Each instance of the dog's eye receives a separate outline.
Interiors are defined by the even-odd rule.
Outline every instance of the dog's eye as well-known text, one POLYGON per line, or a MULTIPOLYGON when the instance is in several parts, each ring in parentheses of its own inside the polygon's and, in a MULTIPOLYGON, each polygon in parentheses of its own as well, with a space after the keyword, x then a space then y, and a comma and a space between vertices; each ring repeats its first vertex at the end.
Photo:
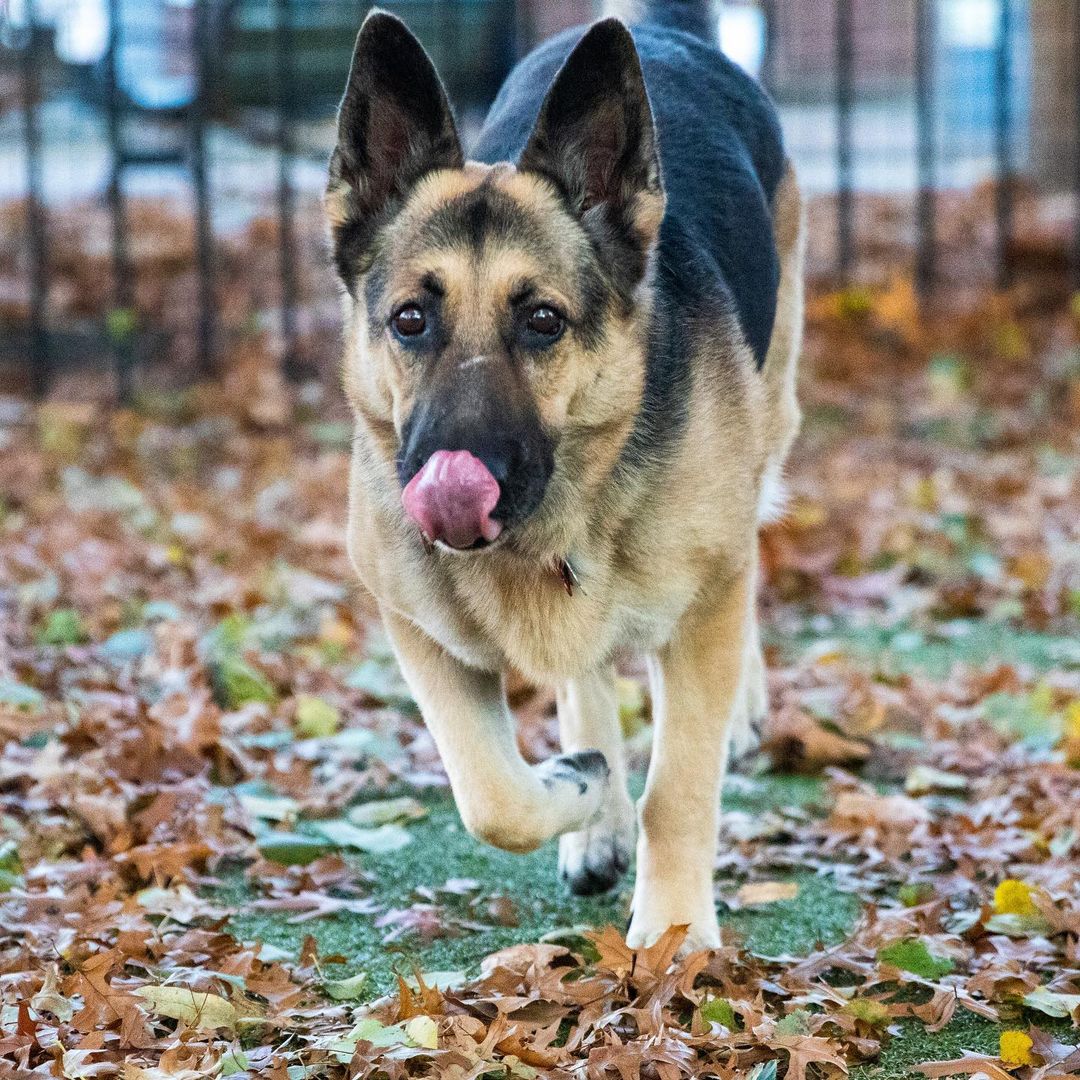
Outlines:
POLYGON ((397 334, 403 337, 414 337, 423 333, 426 327, 426 318, 421 308, 416 305, 407 305, 398 311, 392 318, 392 325, 397 334))
POLYGON ((564 326, 564 321, 561 315, 549 306, 538 306, 530 312, 527 322, 529 330, 544 337, 552 338, 560 334, 564 326))

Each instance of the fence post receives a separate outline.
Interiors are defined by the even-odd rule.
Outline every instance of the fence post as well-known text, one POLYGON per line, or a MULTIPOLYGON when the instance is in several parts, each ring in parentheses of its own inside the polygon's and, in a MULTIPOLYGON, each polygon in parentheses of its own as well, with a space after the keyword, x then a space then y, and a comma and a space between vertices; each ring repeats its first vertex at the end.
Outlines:
POLYGON ((211 376, 215 369, 215 296, 214 247, 210 205, 206 136, 207 121, 210 113, 213 74, 208 7, 207 0, 196 0, 194 12, 193 41, 196 69, 196 85, 190 116, 191 168, 195 200, 196 251, 198 285, 197 364, 202 376, 211 376))
POLYGON ((51 374, 51 359, 47 323, 47 311, 49 287, 48 239, 43 196, 42 144, 39 111, 41 92, 38 46, 39 38, 36 17, 36 0, 26 0, 27 39, 20 54, 23 114, 23 130, 27 184, 26 219, 29 266, 29 299, 28 352, 30 367, 30 387, 34 396, 40 398, 48 392, 51 374))
POLYGON ((1013 181, 1010 139, 1012 132, 1012 88, 1010 51, 1012 22, 1011 17, 1011 0, 1001 0, 995 51, 995 143, 996 177, 995 210, 995 251, 996 285, 998 289, 1006 289, 1011 283, 1011 270, 1009 265, 1008 250, 1011 237, 1013 213, 1013 181))
POLYGON ((277 86, 277 148, 278 162, 277 199, 279 242, 279 261, 281 288, 281 329, 283 341, 283 368, 287 378, 297 379, 303 374, 297 353, 296 307, 298 290, 297 281, 297 248, 294 225, 295 203, 292 169, 295 152, 293 125, 294 83, 294 39, 291 0, 276 0, 275 75, 277 86))
POLYGON ((917 220, 918 237, 915 276, 917 294, 923 305, 930 297, 934 283, 936 268, 936 135, 934 123, 934 87, 933 72, 935 32, 933 0, 916 0, 915 15, 915 112, 917 136, 917 169, 918 173, 917 220))
MULTIPOLYGON (((1080 291, 1080 65, 1074 65, 1075 93, 1074 137, 1074 188, 1075 202, 1074 245, 1072 271, 1074 287, 1080 291)), ((1072 36, 1074 57, 1080 56, 1080 2, 1073 4, 1074 24, 1072 36)))
POLYGON ((837 134, 836 154, 837 172, 837 269, 841 285, 848 286, 854 259, 853 215, 854 211, 853 164, 854 35, 852 0, 835 0, 836 77, 835 82, 837 134))
POLYGON ((764 41, 762 59, 760 71, 760 81, 765 88, 771 92, 775 78, 774 66, 777 41, 777 30, 778 6, 775 0, 762 0, 760 5, 764 23, 764 41))
POLYGON ((107 123, 111 160, 111 169, 107 198, 111 219, 114 284, 114 307, 107 319, 106 328, 114 350, 118 398, 122 404, 128 403, 132 397, 137 323, 134 301, 134 286, 129 250, 125 191, 123 187, 124 149, 123 111, 117 66, 122 34, 121 19, 121 0, 108 0, 108 34, 105 72, 107 123))

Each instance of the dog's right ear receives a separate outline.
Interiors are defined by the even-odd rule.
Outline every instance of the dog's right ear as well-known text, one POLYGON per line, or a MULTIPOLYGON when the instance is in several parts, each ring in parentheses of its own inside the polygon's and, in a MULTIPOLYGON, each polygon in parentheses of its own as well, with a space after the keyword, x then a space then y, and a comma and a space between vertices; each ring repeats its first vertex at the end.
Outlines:
POLYGON ((326 205, 332 232, 336 265, 345 284, 350 287, 369 265, 372 243, 379 228, 390 219, 414 184, 425 174, 437 168, 461 168, 464 158, 450 106, 434 66, 419 41, 397 17, 376 10, 365 19, 356 42, 347 86, 338 114, 338 143, 332 155, 326 205))

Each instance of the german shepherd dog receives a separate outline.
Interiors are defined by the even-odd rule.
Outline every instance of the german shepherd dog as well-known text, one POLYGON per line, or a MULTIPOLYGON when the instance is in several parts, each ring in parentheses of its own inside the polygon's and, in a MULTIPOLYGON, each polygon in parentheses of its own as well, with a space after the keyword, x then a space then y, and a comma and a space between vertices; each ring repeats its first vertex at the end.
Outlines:
POLYGON ((363 586, 374 597, 406 678, 442 756, 463 822, 472 834, 498 847, 524 853, 559 835, 560 874, 577 894, 608 890, 626 870, 636 841, 636 881, 627 940, 634 946, 651 942, 671 925, 688 925, 687 949, 719 944, 713 889, 721 788, 733 735, 738 743, 766 713, 766 686, 755 612, 758 526, 773 506, 781 468, 799 423, 794 384, 802 321, 803 212, 773 107, 760 86, 721 55, 704 0, 658 1, 624 22, 612 17, 547 41, 510 73, 467 160, 440 79, 420 44, 397 18, 375 11, 362 24, 342 104, 326 202, 336 266, 344 286, 346 391, 357 421, 350 480, 349 552, 363 586), (636 812, 629 796, 615 689, 615 661, 628 652, 648 657, 655 732, 647 785, 636 812), (520 754, 501 679, 508 668, 555 689, 563 753, 533 767, 520 754))

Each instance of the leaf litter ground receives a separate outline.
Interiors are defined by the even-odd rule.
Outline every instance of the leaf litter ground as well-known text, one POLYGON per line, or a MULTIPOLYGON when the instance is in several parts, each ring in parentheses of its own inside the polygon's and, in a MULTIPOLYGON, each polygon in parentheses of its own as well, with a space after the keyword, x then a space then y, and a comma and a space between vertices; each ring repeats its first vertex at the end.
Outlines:
MULTIPOLYGON (((773 705, 764 747, 729 780, 716 888, 726 936, 722 950, 677 959, 680 930, 636 954, 624 946, 627 890, 596 901, 573 900, 557 884, 552 849, 521 858, 482 848, 461 831, 433 748, 353 587, 343 547, 344 429, 284 389, 259 342, 246 342, 227 384, 149 398, 122 412, 4 399, 0 432, 0 995, 0 1071, 7 1077, 277 1077, 546 1075, 819 1077, 982 1074, 1033 1080, 1080 1071, 1075 1022, 1080 1013, 1080 444, 1080 305, 1022 290, 923 322, 906 281, 879 290, 824 294, 812 302, 804 391, 807 423, 791 468, 791 512, 762 539, 773 705)), ((525 753, 540 759, 555 747, 550 694, 512 683, 525 753)), ((624 727, 640 773, 648 747, 647 704, 631 670, 622 686, 624 727)))

